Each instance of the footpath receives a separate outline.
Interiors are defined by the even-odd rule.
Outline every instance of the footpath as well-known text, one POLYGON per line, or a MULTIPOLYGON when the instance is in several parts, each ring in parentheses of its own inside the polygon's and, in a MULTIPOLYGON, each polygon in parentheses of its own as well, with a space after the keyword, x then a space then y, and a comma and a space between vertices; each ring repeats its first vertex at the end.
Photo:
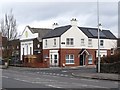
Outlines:
POLYGON ((120 81, 120 75, 119 74, 115 74, 103 73, 96 73, 98 72, 94 73, 85 73, 76 72, 72 73, 73 76, 81 78, 94 79, 105 80, 116 81, 120 81))

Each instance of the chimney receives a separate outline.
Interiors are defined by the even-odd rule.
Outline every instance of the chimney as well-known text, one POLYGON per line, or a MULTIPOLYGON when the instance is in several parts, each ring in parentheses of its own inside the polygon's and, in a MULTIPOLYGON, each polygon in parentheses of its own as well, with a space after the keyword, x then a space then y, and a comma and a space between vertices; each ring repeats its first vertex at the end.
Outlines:
POLYGON ((56 29, 54 28, 58 27, 58 23, 53 23, 52 27, 53 25, 53 29, 56 29))
POLYGON ((72 26, 77 26, 77 19, 76 18, 72 18, 71 23, 72 26))

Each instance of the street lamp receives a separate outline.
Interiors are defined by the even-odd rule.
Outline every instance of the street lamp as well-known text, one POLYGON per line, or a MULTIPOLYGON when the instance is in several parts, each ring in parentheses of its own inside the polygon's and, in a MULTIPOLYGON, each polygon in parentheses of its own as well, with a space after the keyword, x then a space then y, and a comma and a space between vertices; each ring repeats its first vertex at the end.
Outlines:
POLYGON ((101 57, 100 59, 101 56, 100 55, 100 31, 102 31, 102 26, 99 22, 98 27, 98 73, 100 73, 100 63, 101 59, 100 61, 101 57))
POLYGON ((97 13, 98 25, 98 73, 100 73, 100 30, 99 29, 101 25, 99 22, 99 0, 97 0, 97 13))

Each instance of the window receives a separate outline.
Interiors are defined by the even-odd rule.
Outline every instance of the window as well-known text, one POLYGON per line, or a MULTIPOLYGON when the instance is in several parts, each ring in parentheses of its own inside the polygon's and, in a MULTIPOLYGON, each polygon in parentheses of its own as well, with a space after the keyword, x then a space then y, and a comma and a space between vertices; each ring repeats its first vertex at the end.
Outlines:
POLYGON ((26 52, 28 56, 28 45, 26 45, 26 47, 27 51, 26 52))
POLYGON ((32 47, 30 47, 30 55, 32 55, 32 47))
POLYGON ((56 39, 54 39, 54 46, 56 46, 56 39))
POLYGON ((45 40, 45 47, 47 47, 47 40, 45 40))
POLYGON ((102 40, 100 40, 100 46, 104 46, 104 41, 102 40))
POLYGON ((66 45, 74 45, 74 39, 72 38, 67 38, 66 41, 66 45))
POLYGON ((88 46, 92 46, 92 39, 88 39, 88 46))
POLYGON ((81 46, 84 46, 85 44, 85 39, 81 39, 81 46))
POLYGON ((111 48, 111 55, 114 55, 114 50, 115 49, 111 48))
POLYGON ((89 55, 88 58, 88 64, 92 64, 92 55, 89 55))
POLYGON ((66 55, 66 64, 74 64, 74 55, 66 55))
POLYGON ((24 47, 23 49, 23 56, 24 54, 24 47))

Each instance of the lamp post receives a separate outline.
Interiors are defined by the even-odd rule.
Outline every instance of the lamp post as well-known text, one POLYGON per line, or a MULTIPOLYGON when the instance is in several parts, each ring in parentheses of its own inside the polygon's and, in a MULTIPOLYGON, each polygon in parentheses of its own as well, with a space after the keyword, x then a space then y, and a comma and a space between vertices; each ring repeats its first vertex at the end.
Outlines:
POLYGON ((98 73, 100 73, 100 29, 99 31, 101 24, 99 22, 99 0, 97 0, 97 14, 98 26, 98 73))

